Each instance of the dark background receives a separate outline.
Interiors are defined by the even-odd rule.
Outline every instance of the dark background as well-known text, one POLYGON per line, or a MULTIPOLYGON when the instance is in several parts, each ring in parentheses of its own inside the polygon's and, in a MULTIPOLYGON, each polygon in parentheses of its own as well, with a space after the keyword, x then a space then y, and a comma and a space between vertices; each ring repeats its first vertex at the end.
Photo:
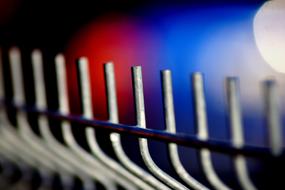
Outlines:
MULTIPOLYGON (((64 50, 65 45, 70 36, 81 26, 96 18, 96 17, 109 12, 120 12, 126 14, 134 14, 138 10, 144 7, 159 6, 174 6, 180 4, 184 4, 196 6, 210 5, 219 6, 223 6, 226 4, 232 4, 249 5, 264 2, 264 0, 217 0, 213 1, 209 0, 177 0, 179 1, 167 0, 162 1, 142 0, 132 1, 126 0, 118 1, 114 0, 96 1, 89 1, 85 0, 77 1, 70 1, 64 0, 60 1, 52 0, 44 0, 40 1, 34 0, 13 0, 10 2, 15 2, 13 6, 9 7, 14 11, 10 11, 10 15, 2 25, 0 25, 0 44, 7 46, 15 45, 20 46, 25 46, 25 48, 40 48, 55 52, 64 50)), ((8 0, 0 0, 4 2, 8 0)))

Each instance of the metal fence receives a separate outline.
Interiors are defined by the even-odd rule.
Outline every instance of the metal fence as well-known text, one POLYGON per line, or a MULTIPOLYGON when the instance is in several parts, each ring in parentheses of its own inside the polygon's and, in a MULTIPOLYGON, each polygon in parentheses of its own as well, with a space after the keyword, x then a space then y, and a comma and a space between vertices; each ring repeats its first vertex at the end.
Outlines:
POLYGON ((58 92, 59 107, 57 111, 48 110, 42 57, 40 50, 32 51, 32 64, 34 81, 36 105, 27 105, 25 97, 20 49, 12 48, 9 52, 9 65, 11 73, 11 81, 5 83, 10 84, 13 91, 13 97, 5 97, 3 70, 3 65, 0 58, 0 97, 1 101, 0 114, 0 159, 2 168, 1 179, 3 183, 13 175, 15 168, 22 173, 20 178, 7 184, 6 188, 30 189, 26 185, 34 181, 32 173, 35 169, 40 175, 41 181, 37 188, 51 188, 53 177, 57 173, 64 189, 72 189, 74 185, 74 175, 81 180, 83 189, 144 189, 148 190, 155 189, 194 189, 198 190, 205 189, 227 190, 236 188, 228 185, 220 178, 213 164, 211 153, 216 152, 231 156, 233 160, 233 171, 239 183, 239 187, 246 190, 258 189, 258 184, 255 184, 251 178, 246 158, 273 161, 284 157, 282 134, 282 127, 276 94, 276 83, 272 80, 263 82, 263 87, 265 92, 266 118, 268 129, 269 147, 247 145, 244 139, 241 111, 239 100, 239 94, 238 79, 232 77, 226 78, 226 92, 229 111, 231 138, 230 142, 211 139, 208 133, 207 115, 202 73, 192 73, 192 80, 193 94, 195 105, 195 114, 197 134, 190 135, 176 132, 176 128, 172 88, 171 70, 161 70, 164 110, 165 130, 155 130, 146 128, 142 74, 140 66, 132 67, 132 75, 136 117, 136 125, 119 124, 116 91, 116 83, 114 73, 114 67, 112 63, 106 63, 104 67, 109 119, 105 121, 93 119, 92 102, 88 65, 88 60, 83 57, 78 60, 78 67, 81 101, 83 111, 82 115, 70 115, 69 110, 66 76, 65 60, 62 54, 57 55, 55 59, 55 67, 58 92), (201 165, 202 173, 206 178, 207 184, 200 182, 191 175, 191 171, 184 167, 177 146, 185 146, 197 149, 201 165), (167 143, 170 161, 174 168, 178 177, 174 177, 158 166, 152 158, 149 149, 149 139, 167 143), (146 167, 141 167, 129 158, 121 141, 121 134, 131 135, 136 137, 139 143, 140 153, 146 167), (110 131, 109 137, 116 159, 108 155, 101 148, 95 136, 96 129, 104 129, 110 131), (80 125, 90 150, 89 152, 80 145, 72 131, 72 124, 80 125), (48 122, 51 118, 60 122, 64 144, 58 141, 52 132, 48 122), (30 113, 36 115, 40 135, 34 132, 28 119, 30 113), (8 115, 11 109, 17 121, 12 123, 8 115), (100 185, 95 185, 94 181, 100 185))

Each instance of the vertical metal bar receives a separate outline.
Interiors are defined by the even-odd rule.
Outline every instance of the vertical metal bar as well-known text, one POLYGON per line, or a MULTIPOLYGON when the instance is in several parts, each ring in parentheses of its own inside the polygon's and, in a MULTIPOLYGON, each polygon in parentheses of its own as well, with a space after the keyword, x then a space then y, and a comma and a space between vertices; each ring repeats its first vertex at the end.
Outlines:
POLYGON ((2 50, 0 47, 0 99, 3 100, 4 100, 5 96, 4 83, 3 68, 3 61, 2 54, 2 50))
MULTIPOLYGON (((52 156, 46 150, 46 148, 38 138, 33 132, 27 120, 27 114, 22 111, 17 111, 16 116, 17 121, 19 128, 17 132, 23 143, 17 145, 20 146, 27 157, 28 160, 33 159, 35 163, 31 160, 30 160, 32 167, 36 163, 40 163, 39 170, 43 178, 46 181, 43 181, 49 183, 49 178, 44 177, 44 175, 49 174, 53 171, 55 171, 55 167, 52 156)), ((9 51, 9 57, 11 70, 12 80, 12 84, 14 92, 13 99, 13 103, 19 106, 25 106, 25 100, 24 89, 22 69, 20 51, 18 48, 14 48, 9 51)))
MULTIPOLYGON (((183 189, 188 189, 185 186, 173 178, 163 171, 156 165, 152 159, 148 148, 148 144, 147 139, 143 138, 139 138, 139 143, 142 157, 146 165, 151 172, 166 184, 170 186, 171 188, 176 189, 182 190, 183 189)), ((140 66, 139 66, 132 67, 133 86, 135 102, 136 118, 137 125, 142 128, 146 128, 145 112, 144 103, 143 85, 141 68, 140 66)))
POLYGON ((271 147, 272 151, 272 154, 276 156, 280 155, 282 152, 282 141, 283 143, 282 136, 282 128, 280 115, 279 108, 279 102, 277 96, 277 85, 275 81, 273 80, 272 80, 265 81, 264 86, 265 103, 267 122, 269 134, 269 143, 271 147))
POLYGON ((142 71, 141 66, 134 66, 133 68, 132 66, 132 71, 133 87, 135 102, 136 119, 137 125, 141 127, 142 128, 146 128, 145 112, 144 101, 143 86, 142 75, 142 71))
MULTIPOLYGON (((69 114, 69 107, 67 89, 66 73, 65 64, 65 59, 63 54, 57 54, 55 58, 55 69, 57 82, 58 92, 59 112, 66 115, 69 114)), ((63 120, 62 124, 64 122, 63 120)))
MULTIPOLYGON (((56 162, 60 165, 65 168, 65 172, 60 175, 62 181, 66 186, 70 186, 70 182, 72 178, 72 175, 76 175, 84 182, 89 181, 86 179, 86 174, 84 168, 80 163, 78 159, 72 154, 70 150, 65 147, 60 143, 59 143, 50 130, 47 117, 44 115, 39 115, 38 119, 40 131, 43 137, 44 143, 45 141, 49 149, 54 156, 56 162)), ((44 76, 43 63, 42 54, 40 50, 34 50, 32 53, 32 62, 34 78, 36 96, 35 97, 36 101, 36 105, 39 109, 43 109, 43 110, 47 109, 46 93, 45 88, 44 76)), ((94 183, 89 183, 92 184, 94 183)))
MULTIPOLYGON (((208 140, 208 126, 207 122, 206 105, 204 91, 203 79, 202 74, 198 73, 194 73, 192 77, 192 81, 194 96, 196 120, 197 124, 197 128, 198 132, 197 135, 200 140, 208 140)), ((205 175, 210 183, 215 189, 220 190, 228 190, 230 189, 227 185, 223 183, 216 173, 211 160, 211 154, 209 149, 203 148, 200 151, 200 155, 202 167, 205 175)))
MULTIPOLYGON (((18 111, 16 114, 19 127, 18 131, 15 130, 14 133, 21 141, 22 142, 16 142, 19 143, 14 145, 16 146, 20 146, 22 151, 24 152, 24 154, 30 159, 26 159, 31 165, 40 162, 41 166, 43 166, 49 170, 53 170, 53 166, 50 159, 45 162, 42 161, 41 154, 35 153, 40 150, 36 149, 39 148, 37 144, 33 141, 33 137, 30 138, 31 130, 29 127, 28 120, 27 122, 26 114, 23 112, 18 111), (33 147, 32 149, 28 147, 33 147)), ((11 69, 12 85, 14 92, 13 98, 13 102, 17 105, 22 106, 25 104, 25 100, 23 88, 23 79, 21 67, 21 59, 20 50, 17 48, 12 48, 9 52, 9 62, 11 69)), ((15 128, 11 126, 11 130, 15 128)), ((25 159, 26 158, 24 156, 23 159, 25 159)))
MULTIPOLYGON (((60 158, 64 157, 65 150, 59 150, 58 152, 59 147, 57 146, 56 141, 53 136, 49 128, 48 120, 46 116, 44 115, 39 115, 38 117, 38 121, 40 132, 43 137, 43 139, 39 138, 40 139, 42 144, 46 147, 46 151, 53 155, 53 159, 55 163, 64 168, 64 171, 68 173, 72 172, 72 167, 67 162, 71 160, 70 159, 62 161, 60 158)), ((36 106, 38 109, 47 110, 46 91, 45 91, 44 74, 43 67, 42 54, 40 50, 34 50, 31 55, 34 80, 35 92, 35 100, 36 106)))
MULTIPOLYGON (((239 94, 238 79, 234 77, 230 77, 226 79, 226 88, 228 105, 229 111, 230 121, 231 131, 232 141, 233 145, 237 148, 242 148, 244 145, 244 140, 242 124, 241 108, 240 107, 239 94)), ((251 180, 250 177, 247 167, 246 161, 245 157, 241 155, 238 155, 234 157, 234 161, 235 171, 242 188, 246 190, 255 190, 257 189, 251 180)))
MULTIPOLYGON (((37 163, 36 163, 31 159, 25 153, 21 148, 21 139, 17 137, 16 130, 12 127, 7 115, 5 106, 1 105, 4 107, 0 107, 0 128, 1 134, 0 132, 1 138, 0 144, 1 148, 1 157, 2 157, 11 161, 18 166, 18 167, 21 171, 22 174, 26 174, 22 177, 21 181, 23 181, 31 179, 32 173, 31 169, 28 166, 28 164, 32 164, 37 167, 37 163)), ((0 98, 1 100, 5 100, 4 80, 3 71, 3 67, 2 50, 0 47, 0 98)))
MULTIPOLYGON (((25 96, 24 92, 23 75, 21 61, 20 53, 19 49, 15 48, 12 48, 9 55, 10 57, 10 62, 12 78, 13 90, 14 90, 13 101, 16 105, 20 106, 24 106, 25 104, 25 96)), ((47 162, 51 170, 51 168, 53 168, 51 161, 52 160, 50 156, 44 149, 40 144, 41 141, 34 136, 32 131, 27 120, 27 116, 24 112, 20 111, 19 110, 16 114, 19 127, 19 133, 25 140, 30 146, 34 148, 34 156, 38 157, 39 161, 40 160, 42 155, 47 155, 46 159, 49 158, 51 159, 47 162)))
POLYGON ((240 107, 239 96, 238 79, 233 77, 230 77, 226 79, 226 87, 228 104, 230 120, 231 127, 232 141, 235 147, 236 146, 238 148, 242 147, 244 145, 244 141, 242 123, 241 109, 240 107))
POLYGON ((161 73, 162 83, 163 97, 164 107, 165 119, 166 129, 167 131, 172 133, 176 133, 176 125, 174 108, 173 95, 172 84, 172 80, 171 71, 169 70, 163 70, 161 73))
MULTIPOLYGON (((163 97, 164 105, 164 115, 165 113, 164 119, 165 117, 166 131, 167 131, 171 133, 176 133, 176 126, 174 108, 173 97, 172 82, 171 71, 169 70, 164 70, 161 72, 162 82, 163 97)), ((209 189, 199 182, 188 173, 181 162, 179 157, 178 148, 176 144, 174 143, 169 143, 168 147, 169 147, 170 158, 173 166, 178 175, 192 188, 196 190, 206 190, 209 189)))
MULTIPOLYGON (((17 164, 17 163, 20 164, 18 158, 18 157, 13 146, 10 141, 15 142, 14 137, 15 136, 12 131, 9 130, 9 127, 7 127, 9 124, 8 118, 6 112, 5 106, 3 104, 0 108, 0 128, 1 134, 0 132, 1 138, 0 144, 1 148, 1 156, 6 157, 10 160, 17 164)), ((5 100, 5 95, 3 69, 2 49, 0 47, 0 100, 5 100)))
MULTIPOLYGON (((113 123, 119 123, 119 116, 117 103, 116 88, 115 75, 114 70, 114 66, 112 62, 107 62, 109 63, 104 64, 104 70, 105 78, 106 84, 105 82, 106 87, 107 97, 107 102, 109 118, 109 121, 113 123)), ((116 134, 118 133, 113 133, 116 134)))
MULTIPOLYGON (((86 173, 93 179, 103 184, 106 189, 116 189, 115 185, 112 180, 108 179, 108 174, 105 170, 100 163, 98 163, 96 159, 82 148, 76 141, 73 135, 71 127, 69 121, 61 121, 61 127, 64 141, 70 149, 74 155, 74 156, 78 157, 80 166, 85 169, 86 173)), ((58 54, 55 59, 55 67, 57 82, 58 90, 59 108, 59 112, 63 114, 69 114, 69 106, 68 101, 67 84, 66 77, 65 60, 63 54, 58 54)))
MULTIPOLYGON (((111 133, 110 135, 110 139, 116 155, 121 162, 129 171, 137 176, 145 182, 151 185, 151 186, 145 184, 143 185, 139 185, 144 189, 169 189, 166 186, 151 175, 145 171, 129 159, 127 155, 126 155, 122 146, 121 141, 120 134, 118 133, 111 133)), ((109 117, 109 121, 113 123, 117 123, 119 122, 118 111, 117 101, 116 90, 116 85, 115 78, 114 67, 113 63, 109 62, 104 65, 105 77, 106 82, 107 100, 109 117)))
MULTIPOLYGON (((122 186, 128 189, 137 189, 136 184, 134 184, 134 181, 129 179, 130 176, 127 171, 126 171, 111 158, 104 153, 100 147, 97 141, 95 134, 96 131, 91 127, 87 127, 86 129, 86 133, 87 141, 91 150, 93 154, 98 160, 101 163, 107 168, 105 169, 110 169, 110 171, 113 171, 115 175, 114 180, 122 186)), ((78 64, 78 71, 80 82, 80 88, 82 105, 83 115, 85 118, 89 119, 93 118, 92 101, 90 83, 89 69, 88 62, 87 58, 84 57, 79 59, 78 64)))
MULTIPOLYGON (((36 107, 39 109, 43 109, 43 110, 47 109, 46 93, 44 79, 43 62, 42 58, 42 54, 40 50, 37 49, 33 51, 31 55, 33 72, 34 79, 35 93, 35 99, 36 107)), ((47 119, 46 117, 45 120, 47 119)))
POLYGON ((21 60, 20 53, 19 49, 15 48, 12 48, 9 53, 11 70, 12 74, 12 82, 14 94, 13 97, 13 101, 16 105, 23 106, 24 106, 25 100, 25 96, 23 86, 21 83, 23 82, 23 75, 21 69, 21 60))
POLYGON ((89 81, 90 83, 89 70, 88 65, 88 61, 86 57, 80 57, 78 61, 78 71, 80 83, 81 102, 82 104, 82 113, 84 117, 88 119, 92 119, 93 116, 92 103, 91 91, 89 81))

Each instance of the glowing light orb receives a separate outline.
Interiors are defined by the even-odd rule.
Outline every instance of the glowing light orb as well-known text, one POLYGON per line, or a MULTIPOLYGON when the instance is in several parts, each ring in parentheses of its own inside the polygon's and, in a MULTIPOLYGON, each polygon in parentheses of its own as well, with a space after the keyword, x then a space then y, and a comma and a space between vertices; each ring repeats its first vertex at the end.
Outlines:
POLYGON ((274 69, 279 72, 285 73, 285 0, 274 0, 273 1, 269 1, 264 4, 258 12, 255 17, 254 22, 254 33, 257 46, 262 56, 269 65, 274 69))

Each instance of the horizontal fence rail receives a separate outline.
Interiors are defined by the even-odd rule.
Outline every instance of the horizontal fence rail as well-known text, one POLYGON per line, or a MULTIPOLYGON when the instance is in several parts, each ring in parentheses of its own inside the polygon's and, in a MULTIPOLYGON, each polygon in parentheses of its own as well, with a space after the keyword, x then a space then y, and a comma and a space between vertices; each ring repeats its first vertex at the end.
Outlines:
MULTIPOLYGON (((30 106, 18 106, 9 102, 1 101, 1 105, 4 105, 11 109, 16 109, 24 111, 30 113, 45 115, 53 119, 60 120, 65 120, 82 126, 83 127, 92 127, 100 129, 104 129, 109 131, 132 135, 138 137, 148 138, 169 143, 175 143, 180 145, 197 149, 202 148, 207 148, 212 151, 226 154, 231 155, 244 155, 250 157, 262 159, 273 157, 271 149, 268 147, 264 147, 252 145, 245 145, 239 148, 235 147, 231 142, 227 141, 223 141, 214 139, 202 140, 194 135, 190 135, 183 133, 170 133, 165 131, 152 129, 141 128, 136 125, 132 125, 116 124, 111 122, 98 120, 94 119, 86 119, 79 115, 65 115, 55 111, 37 109, 36 107, 30 106)), ((285 148, 279 156, 283 157, 285 148)))

